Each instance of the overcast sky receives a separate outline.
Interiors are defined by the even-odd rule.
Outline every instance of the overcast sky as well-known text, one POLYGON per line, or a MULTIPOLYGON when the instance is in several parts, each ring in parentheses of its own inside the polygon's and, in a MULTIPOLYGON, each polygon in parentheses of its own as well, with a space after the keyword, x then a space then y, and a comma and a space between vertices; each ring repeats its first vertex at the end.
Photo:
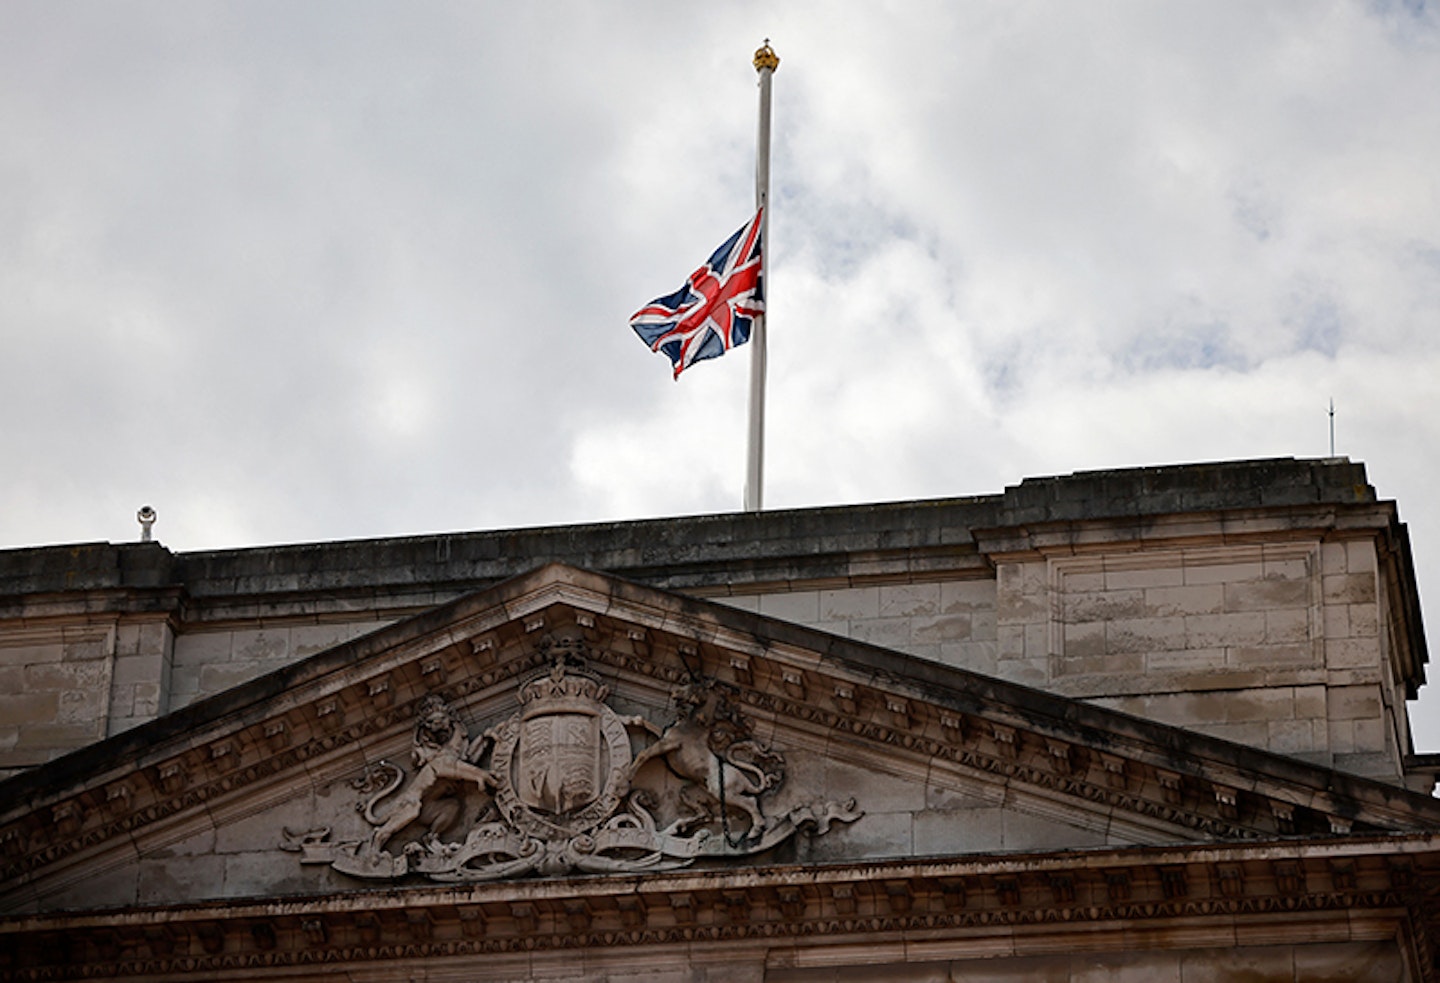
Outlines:
MULTIPOLYGON (((136 538, 139 505, 158 509, 157 538, 176 551, 724 511, 741 504, 748 355, 742 350, 671 379, 667 360, 646 350, 626 324, 639 305, 671 290, 751 213, 757 100, 751 53, 768 36, 783 61, 775 79, 766 506, 778 508, 996 492, 1031 475, 1221 459, 1329 455, 1328 400, 1335 399, 1335 451, 1367 464, 1371 481, 1409 523, 1432 627, 1440 604, 1440 12, 1424 2, 897 2, 673 3, 62 2, 5 0, 0 22, 0 547, 136 538)), ((1440 694, 1420 704, 1417 744, 1440 747, 1440 694)))

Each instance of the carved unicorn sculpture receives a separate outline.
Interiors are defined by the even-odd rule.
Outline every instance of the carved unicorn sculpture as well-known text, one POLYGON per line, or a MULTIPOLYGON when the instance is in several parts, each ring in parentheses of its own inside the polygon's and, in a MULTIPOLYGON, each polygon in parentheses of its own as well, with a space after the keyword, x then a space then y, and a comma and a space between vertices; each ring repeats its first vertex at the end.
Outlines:
POLYGON ((673 696, 679 719, 663 731, 656 731, 659 739, 636 756, 629 769, 632 779, 646 763, 659 758, 677 776, 696 785, 720 806, 721 823, 729 823, 724 810, 734 806, 751 820, 744 840, 759 840, 768 826, 759 799, 762 794, 782 783, 784 776, 783 757, 753 739, 743 718, 734 709, 715 683, 690 681, 676 690, 673 696))

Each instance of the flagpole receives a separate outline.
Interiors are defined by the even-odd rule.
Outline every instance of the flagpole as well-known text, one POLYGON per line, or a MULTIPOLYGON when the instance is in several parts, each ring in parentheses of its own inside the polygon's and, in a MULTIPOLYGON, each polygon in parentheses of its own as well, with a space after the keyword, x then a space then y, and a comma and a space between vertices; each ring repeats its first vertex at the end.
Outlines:
POLYGON ((771 78, 780 61, 767 40, 755 54, 753 64, 759 76, 759 118, 757 140, 756 183, 756 208, 765 210, 762 220, 761 235, 762 276, 765 292, 766 312, 755 319, 750 340, 751 347, 747 478, 744 493, 744 510, 758 513, 763 507, 764 406, 766 367, 766 330, 768 318, 770 279, 769 233, 771 217, 768 205, 769 185, 771 102, 771 78))

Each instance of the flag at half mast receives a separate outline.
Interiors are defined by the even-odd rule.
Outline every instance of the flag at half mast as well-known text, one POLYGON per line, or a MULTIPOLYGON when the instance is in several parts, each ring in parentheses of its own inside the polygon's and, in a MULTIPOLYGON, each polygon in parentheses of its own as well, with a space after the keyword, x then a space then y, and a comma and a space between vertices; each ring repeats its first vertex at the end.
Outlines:
POLYGON ((756 319, 764 312, 762 264, 763 206, 752 219, 718 248, 705 264, 695 271, 677 292, 656 299, 632 316, 629 324, 652 351, 663 352, 671 359, 675 378, 695 362, 721 355, 749 340, 756 319))

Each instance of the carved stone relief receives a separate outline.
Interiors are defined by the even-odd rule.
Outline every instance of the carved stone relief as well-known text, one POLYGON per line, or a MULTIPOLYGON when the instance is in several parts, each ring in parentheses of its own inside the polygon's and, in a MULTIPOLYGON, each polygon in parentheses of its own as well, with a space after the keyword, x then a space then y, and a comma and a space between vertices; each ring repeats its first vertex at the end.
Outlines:
POLYGON ((749 724, 715 680, 692 677, 673 693, 674 720, 662 728, 639 716, 620 716, 607 702, 611 692, 574 653, 573 644, 560 643, 551 669, 524 682, 517 691, 519 710, 474 738, 442 697, 426 696, 417 710, 410 772, 389 761, 376 762, 351 783, 359 796, 354 808, 373 829, 368 837, 331 842, 332 826, 296 833, 286 829, 283 849, 299 852, 302 864, 328 864, 344 874, 370 879, 396 879, 413 873, 440 882, 486 881, 529 874, 620 873, 674 869, 707 857, 739 857, 768 850, 805 828, 822 835, 834 821, 850 822, 860 818, 855 802, 813 801, 777 811, 772 803, 785 780, 784 755, 756 739, 749 724))

